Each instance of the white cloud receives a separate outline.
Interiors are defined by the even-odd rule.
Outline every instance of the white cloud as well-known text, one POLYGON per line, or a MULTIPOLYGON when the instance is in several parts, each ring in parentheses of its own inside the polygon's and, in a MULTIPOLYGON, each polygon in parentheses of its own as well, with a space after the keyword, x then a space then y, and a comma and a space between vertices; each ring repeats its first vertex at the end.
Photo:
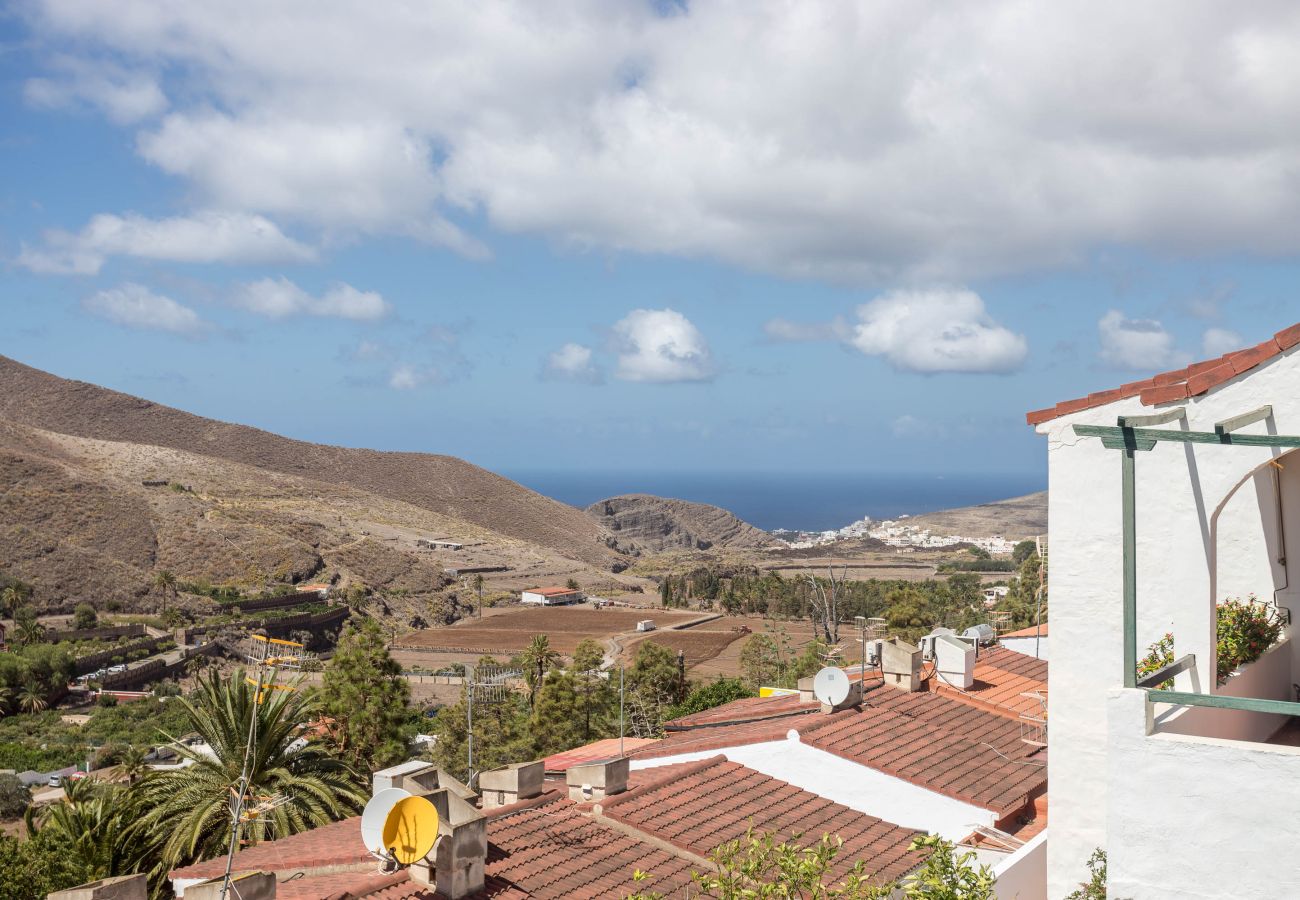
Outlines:
POLYGON ((1118 310, 1109 310, 1098 323, 1101 348, 1100 357, 1106 364, 1120 369, 1142 371, 1180 368, 1188 363, 1188 356, 1177 349, 1174 336, 1165 329, 1160 321, 1149 319, 1130 319, 1118 310))
POLYGON ((598 384, 603 380, 602 375, 593 360, 593 351, 590 347, 570 342, 548 356, 543 369, 543 377, 550 379, 574 381, 591 384, 598 384))
POLYGON ((849 336, 850 330, 845 322, 840 317, 828 323, 824 322, 804 323, 791 321, 778 317, 768 321, 763 326, 765 335, 772 340, 784 342, 807 342, 843 340, 849 336))
MULTIPOLYGON (((457 216, 479 217, 506 231, 541 234, 579 246, 708 257, 754 269, 859 282, 937 283, 1076 263, 1102 246, 1126 245, 1197 256, 1207 252, 1300 253, 1294 173, 1300 152, 1300 7, 1286 3, 1232 4, 1052 2, 834 4, 700 0, 663 14, 661 4, 566 0, 542 7, 522 0, 485 4, 294 4, 269 7, 261 0, 228 0, 215 15, 212 4, 33 0, 26 16, 42 46, 73 49, 86 72, 130 85, 115 59, 161 74, 172 109, 162 121, 147 118, 136 144, 144 159, 182 180, 203 203, 314 225, 325 233, 404 233, 481 256, 485 249, 451 222, 457 216)), ((160 101, 145 84, 138 99, 104 104, 120 118, 152 114, 160 101)), ((50 88, 38 81, 28 95, 47 103, 50 88)))
POLYGON ((437 368, 429 366, 419 366, 403 363, 394 367, 390 373, 388 383, 391 388, 398 390, 410 390, 432 384, 439 384, 445 382, 445 376, 437 368))
POLYGON ((158 294, 139 284, 127 283, 117 288, 100 291, 85 300, 82 305, 91 313, 123 326, 136 329, 162 331, 192 337, 200 336, 212 328, 195 311, 168 297, 158 294))
POLYGON ((30 78, 24 85, 24 99, 33 107, 57 109, 73 109, 88 105, 102 110, 109 119, 120 124, 129 124, 158 114, 166 108, 167 100, 154 76, 144 72, 126 70, 110 62, 102 61, 83 61, 68 55, 59 55, 49 62, 54 77, 30 78))
POLYGON ((283 318, 295 315, 311 315, 321 317, 334 317, 361 321, 381 319, 389 313, 391 306, 377 292, 363 292, 345 283, 337 283, 319 297, 311 295, 285 277, 264 279, 241 286, 234 299, 235 305, 270 318, 283 318))
POLYGON ((45 231, 43 246, 38 248, 23 246, 17 262, 35 272, 63 274, 97 274, 110 256, 122 256, 178 262, 205 263, 223 262, 243 263, 299 262, 313 259, 316 255, 312 249, 283 234, 276 225, 262 216, 230 212, 204 211, 188 216, 152 220, 132 213, 122 216, 106 214, 94 216, 79 233, 55 230, 45 231))
POLYGON ((1029 353, 1026 339, 991 319, 980 296, 968 290, 938 289, 927 291, 896 291, 885 294, 857 308, 858 320, 847 340, 850 345, 864 354, 885 357, 896 369, 920 373, 956 372, 969 373, 1008 373, 1020 368, 1029 353))
POLYGON ((672 309, 652 310, 638 309, 631 312, 612 327, 618 356, 616 377, 627 381, 660 383, 711 381, 716 373, 709 346, 703 335, 686 317, 672 309))
POLYGON ((1218 327, 1213 327, 1206 330, 1203 335, 1202 344, 1203 351, 1206 357, 1217 357, 1245 348, 1245 340, 1240 334, 1232 330, 1218 327))

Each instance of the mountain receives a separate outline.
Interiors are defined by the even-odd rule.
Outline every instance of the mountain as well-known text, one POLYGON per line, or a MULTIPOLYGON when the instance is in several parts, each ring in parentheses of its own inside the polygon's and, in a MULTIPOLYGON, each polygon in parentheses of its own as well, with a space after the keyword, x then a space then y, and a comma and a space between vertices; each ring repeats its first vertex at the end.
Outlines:
POLYGON ((605 499, 586 507, 586 514, 613 536, 617 548, 630 553, 656 552, 673 549, 707 550, 711 548, 760 549, 779 546, 780 542, 765 532, 745 522, 726 510, 710 505, 643 494, 630 494, 605 499))
POLYGON ((452 456, 353 449, 298 441, 245 426, 216 421, 97 386, 61 378, 0 356, 0 573, 35 583, 39 600, 63 605, 76 599, 137 598, 145 593, 150 573, 166 567, 180 578, 249 583, 339 574, 404 594, 440 591, 443 565, 507 565, 521 581, 575 574, 589 582, 596 571, 620 570, 625 564, 601 526, 582 512, 452 456), (419 537, 451 539, 467 546, 457 557, 416 552, 419 537))
POLYGON ((911 524, 928 528, 934 533, 977 537, 1002 536, 1010 540, 1029 538, 1048 533, 1048 493, 1044 491, 1019 497, 973 506, 916 515, 906 520, 911 524))

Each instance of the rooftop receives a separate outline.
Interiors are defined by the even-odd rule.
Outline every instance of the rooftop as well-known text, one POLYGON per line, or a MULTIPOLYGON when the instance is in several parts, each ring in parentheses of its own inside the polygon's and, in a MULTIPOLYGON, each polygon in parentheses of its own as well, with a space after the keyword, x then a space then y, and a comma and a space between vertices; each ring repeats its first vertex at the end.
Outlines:
POLYGON ((1043 622, 1041 626, 1037 625, 1000 635, 999 640, 1007 638, 1018 638, 1033 637, 1041 633, 1042 636, 1048 636, 1049 623, 1043 622))
MULTIPOLYGON (((586 745, 551 755, 544 759, 544 771, 550 773, 561 773, 567 771, 572 766, 615 758, 620 755, 620 738, 610 738, 596 741, 586 745)), ((629 752, 657 742, 652 738, 642 738, 626 737, 621 741, 624 753, 629 752)))
POLYGON ((527 589, 522 592, 537 594, 544 596, 556 596, 577 593, 581 591, 575 588, 559 587, 545 587, 543 588, 533 588, 527 589))
POLYGON ((1142 404, 1149 406, 1174 402, 1201 395, 1262 364, 1300 344, 1300 322, 1256 346, 1229 353, 1214 359, 1192 364, 1186 368, 1160 374, 1148 379, 1122 385, 1117 388, 1093 393, 1083 398, 1059 402, 1053 407, 1027 413, 1027 424, 1035 426, 1065 415, 1082 411, 1137 396, 1142 404))
POLYGON ((919 865, 925 857, 909 848, 916 832, 851 809, 719 756, 700 762, 648 770, 640 774, 658 777, 627 792, 602 801, 603 814, 697 855, 706 856, 721 844, 744 837, 749 828, 776 832, 779 840, 801 835, 804 843, 815 841, 823 834, 839 835, 844 844, 836 859, 835 874, 841 877, 857 860, 863 860, 874 882, 887 883, 902 877, 919 865))

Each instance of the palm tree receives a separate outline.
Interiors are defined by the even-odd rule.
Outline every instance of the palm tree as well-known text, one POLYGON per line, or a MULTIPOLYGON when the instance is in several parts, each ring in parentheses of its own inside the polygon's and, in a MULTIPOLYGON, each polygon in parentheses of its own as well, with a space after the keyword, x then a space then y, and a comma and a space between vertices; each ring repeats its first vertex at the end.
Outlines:
POLYGON ((476 573, 473 580, 473 584, 477 592, 478 598, 478 608, 477 612, 478 618, 482 619, 483 593, 483 588, 485 581, 484 576, 480 573, 476 573))
POLYGON ((0 683, 0 719, 9 711, 9 705, 14 697, 14 690, 7 684, 0 683))
POLYGON ((22 593, 15 585, 9 585, 0 591, 0 614, 11 617, 24 597, 22 593))
POLYGON ((524 670, 524 676, 529 688, 529 696, 530 708, 534 703, 536 695, 545 677, 545 673, 559 663, 560 654, 549 646, 549 636, 542 634, 534 636, 519 658, 524 670))
POLYGON ((161 570, 155 574, 152 580, 152 586, 160 590, 163 596, 162 612, 165 612, 167 608, 166 603, 168 596, 175 597, 177 594, 177 580, 175 575, 168 570, 161 570))
POLYGON ((178 743, 175 748, 191 764, 181 769, 148 774, 135 788, 143 809, 132 835, 143 842, 156 841, 153 851, 164 871, 227 852, 232 818, 232 798, 238 790, 251 726, 256 718, 255 739, 251 748, 242 837, 250 844, 315 828, 358 811, 366 798, 362 780, 346 764, 330 756, 316 742, 296 746, 303 725, 317 717, 316 701, 301 693, 280 690, 264 692, 260 704, 242 674, 228 681, 215 672, 200 677, 192 695, 175 700, 185 707, 188 729, 198 733, 210 749, 210 754, 178 743), (284 801, 272 808, 260 802, 268 797, 284 801))
POLYGON ((65 797, 59 802, 43 807, 30 806, 25 816, 28 834, 47 834, 60 849, 62 855, 84 868, 79 875, 82 880, 95 880, 138 871, 143 860, 139 848, 126 838, 126 832, 136 817, 130 791, 119 786, 101 783, 91 777, 65 784, 65 797))
POLYGON ((24 684, 18 695, 18 702, 21 709, 28 713, 39 713, 48 707, 45 689, 34 679, 29 679, 24 684))
POLYGON ((129 745, 119 754, 118 763, 118 772, 125 778, 128 785, 133 785, 149 770, 146 760, 146 751, 134 745, 129 745))

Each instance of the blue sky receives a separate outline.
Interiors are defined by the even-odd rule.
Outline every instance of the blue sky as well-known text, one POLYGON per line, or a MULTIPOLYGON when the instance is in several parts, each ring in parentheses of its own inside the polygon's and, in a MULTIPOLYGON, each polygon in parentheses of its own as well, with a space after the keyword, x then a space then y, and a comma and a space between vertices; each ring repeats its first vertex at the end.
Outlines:
POLYGON ((1023 412, 1258 341, 1298 319, 1294 125, 1296 19, 1285 4, 1249 12, 1179 4, 1178 24, 1113 40, 1107 17, 1067 2, 1014 19, 1020 36, 1007 46, 1008 5, 974 12, 911 2, 848 15, 837 7, 563 3, 543 18, 526 4, 487 11, 432 4, 418 13, 232 3, 224 16, 144 0, 108 5, 69 1, 17 4, 0 24, 0 352, 29 364, 201 413, 319 442, 455 454, 496 470, 1044 472, 1044 450, 1023 412), (1082 65, 1098 42, 1109 41, 1110 66, 1082 65))

